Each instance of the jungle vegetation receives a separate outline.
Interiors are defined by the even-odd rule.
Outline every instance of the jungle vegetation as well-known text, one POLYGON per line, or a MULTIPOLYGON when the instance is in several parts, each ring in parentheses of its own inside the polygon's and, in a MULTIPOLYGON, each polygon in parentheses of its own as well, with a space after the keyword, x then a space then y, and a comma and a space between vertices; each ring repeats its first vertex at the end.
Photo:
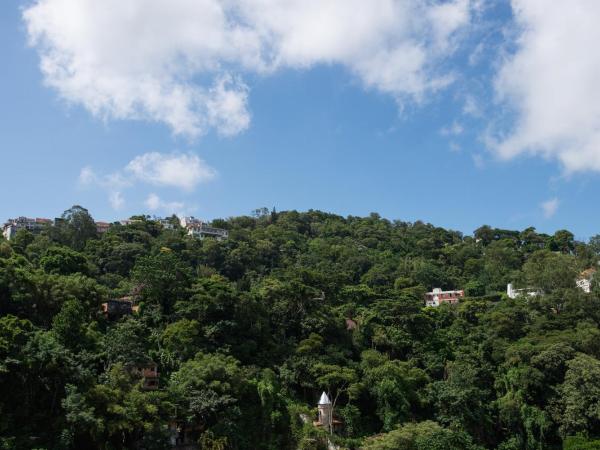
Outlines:
POLYGON ((130 225, 115 224, 100 236, 88 211, 78 205, 64 212, 64 220, 36 235, 22 229, 11 241, 0 241, 0 449, 170 449, 170 424, 176 422, 197 430, 197 445, 203 449, 291 450, 324 448, 328 439, 345 449, 391 450, 482 449, 600 449, 600 284, 593 282, 590 294, 574 285, 580 271, 597 266, 600 256, 600 235, 579 243, 567 229, 548 235, 529 228, 518 232, 483 226, 468 235, 420 222, 389 221, 374 213, 367 217, 343 217, 315 210, 306 212, 257 210, 251 215, 212 221, 214 226, 229 230, 228 240, 188 238, 181 228, 166 229, 148 216, 136 216, 130 225), (343 424, 333 436, 314 426, 316 402, 323 390, 335 401, 335 415, 343 424), (434 287, 466 290, 460 304, 425 308, 423 294, 434 287), (103 302, 122 297, 134 298, 139 311, 110 319, 100 312, 103 302), (159 367, 159 388, 149 391, 133 368, 150 361, 159 367), (543 295, 510 299, 504 294, 507 283, 540 289, 543 295))

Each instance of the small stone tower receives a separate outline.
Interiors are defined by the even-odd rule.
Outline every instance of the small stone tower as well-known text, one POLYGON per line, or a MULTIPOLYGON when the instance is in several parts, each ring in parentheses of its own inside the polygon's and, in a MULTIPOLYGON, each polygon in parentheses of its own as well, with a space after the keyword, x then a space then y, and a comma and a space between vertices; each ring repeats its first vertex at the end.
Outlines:
POLYGON ((329 398, 325 392, 323 392, 319 400, 318 405, 318 422, 321 426, 329 428, 332 422, 332 406, 331 402, 329 398))

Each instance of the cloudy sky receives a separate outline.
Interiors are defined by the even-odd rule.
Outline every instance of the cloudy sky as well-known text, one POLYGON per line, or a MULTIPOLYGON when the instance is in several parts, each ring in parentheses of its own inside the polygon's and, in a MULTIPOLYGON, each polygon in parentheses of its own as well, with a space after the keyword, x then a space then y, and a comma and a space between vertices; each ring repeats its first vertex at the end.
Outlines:
POLYGON ((481 224, 517 229, 533 226, 547 233, 566 226, 583 239, 600 232, 600 212, 593 208, 600 189, 600 37, 600 3, 596 0, 547 1, 543 0, 143 0, 36 0, 0 2, 0 151, 4 189, 0 207, 1 219, 19 215, 54 217, 73 204, 84 204, 97 219, 114 220, 134 214, 191 214, 208 219, 243 214, 262 206, 280 209, 321 209, 345 215, 364 215, 374 211, 389 219, 422 220, 470 233, 481 224))

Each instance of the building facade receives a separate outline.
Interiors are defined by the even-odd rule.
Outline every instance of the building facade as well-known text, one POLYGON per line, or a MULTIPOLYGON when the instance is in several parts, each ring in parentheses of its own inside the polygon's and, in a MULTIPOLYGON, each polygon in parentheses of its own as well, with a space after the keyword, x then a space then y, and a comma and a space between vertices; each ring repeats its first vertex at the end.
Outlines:
POLYGON ((171 230, 175 228, 175 226, 171 219, 167 218, 159 218, 157 219, 156 219, 162 226, 164 229, 171 230))
POLYGON ((595 267, 582 271, 576 281, 576 285, 586 293, 590 293, 591 289, 592 281, 594 277, 596 272, 595 267))
POLYGON ((95 222, 96 228, 96 230, 98 234, 102 234, 106 232, 107 232, 110 227, 110 223, 101 221, 97 221, 95 222))
POLYGON ((541 290, 534 288, 527 288, 515 289, 512 283, 507 284, 507 296, 512 299, 514 299, 520 296, 533 297, 542 294, 541 290))
POLYGON ((452 290, 444 291, 440 288, 434 288, 432 291, 425 294, 425 300, 426 306, 436 307, 443 303, 454 304, 458 303, 460 298, 464 298, 464 290, 452 290))
POLYGON ((46 226, 50 226, 53 223, 51 219, 41 218, 29 218, 21 216, 15 219, 10 219, 3 225, 3 235, 5 239, 9 240, 13 238, 19 230, 24 229, 34 234, 43 230, 46 226))
POLYGON ((188 235, 197 238, 202 239, 209 237, 219 240, 228 239, 228 230, 212 227, 207 223, 199 219, 190 216, 188 217, 184 217, 180 219, 180 224, 186 231, 188 235))

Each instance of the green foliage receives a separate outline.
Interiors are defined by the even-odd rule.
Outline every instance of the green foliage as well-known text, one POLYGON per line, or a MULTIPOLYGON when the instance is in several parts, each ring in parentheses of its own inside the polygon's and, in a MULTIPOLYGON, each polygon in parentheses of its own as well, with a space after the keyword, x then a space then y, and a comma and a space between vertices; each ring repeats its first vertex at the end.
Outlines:
POLYGON ((215 220, 215 225, 229 230, 228 240, 192 239, 177 226, 169 231, 147 216, 136 216, 129 225, 116 224, 99 236, 89 212, 77 205, 64 213, 61 221, 37 234, 21 231, 11 240, 0 242, 0 448, 168 449, 174 437, 206 449, 274 450, 325 449, 330 442, 347 449, 483 449, 520 450, 597 448, 600 431, 600 286, 596 278, 588 295, 575 286, 580 271, 599 265, 600 237, 583 244, 563 229, 550 236, 529 228, 519 231, 480 227, 473 237, 420 222, 392 222, 375 215, 345 218, 317 211, 279 212, 260 209, 249 216, 215 220), (464 289, 466 296, 456 305, 424 308, 423 294, 432 287, 464 289), (317 426, 317 400, 324 390, 332 400, 334 427, 317 426), (101 304, 124 296, 136 304, 136 311, 103 315, 101 304), (510 299, 505 295, 507 282, 543 291, 539 296, 510 299), (144 376, 156 381, 149 367, 158 366, 158 386, 151 389, 144 376))
POLYGON ((580 432, 587 432, 594 429, 594 425, 600 420, 600 361, 588 355, 580 354, 568 362, 563 384, 560 387, 560 431, 564 436, 580 432))
POLYGON ((476 450, 481 448, 473 444, 472 440, 466 433, 453 431, 443 428, 438 424, 432 421, 423 421, 425 422, 412 423, 406 424, 394 430, 387 433, 368 440, 362 448, 364 450, 395 450, 399 449, 406 450, 476 450))
POLYGON ((592 439, 588 439, 582 436, 570 436, 565 439, 564 443, 563 450, 600 450, 600 440, 592 439))
POLYGON ((74 251, 66 247, 51 247, 45 252, 40 261, 40 266, 48 273, 67 275, 73 273, 87 273, 87 261, 84 255, 74 251))
POLYGON ((137 283, 140 288, 140 295, 142 300, 159 306, 164 314, 171 314, 172 309, 176 302, 184 296, 185 291, 189 286, 190 277, 189 268, 171 251, 165 248, 153 255, 139 258, 132 272, 132 279, 137 283))
POLYGON ((88 210, 78 205, 74 205, 63 213, 60 221, 55 228, 51 230, 57 240, 62 243, 67 244, 75 250, 80 251, 84 249, 87 241, 96 237, 97 235, 96 225, 88 210))

